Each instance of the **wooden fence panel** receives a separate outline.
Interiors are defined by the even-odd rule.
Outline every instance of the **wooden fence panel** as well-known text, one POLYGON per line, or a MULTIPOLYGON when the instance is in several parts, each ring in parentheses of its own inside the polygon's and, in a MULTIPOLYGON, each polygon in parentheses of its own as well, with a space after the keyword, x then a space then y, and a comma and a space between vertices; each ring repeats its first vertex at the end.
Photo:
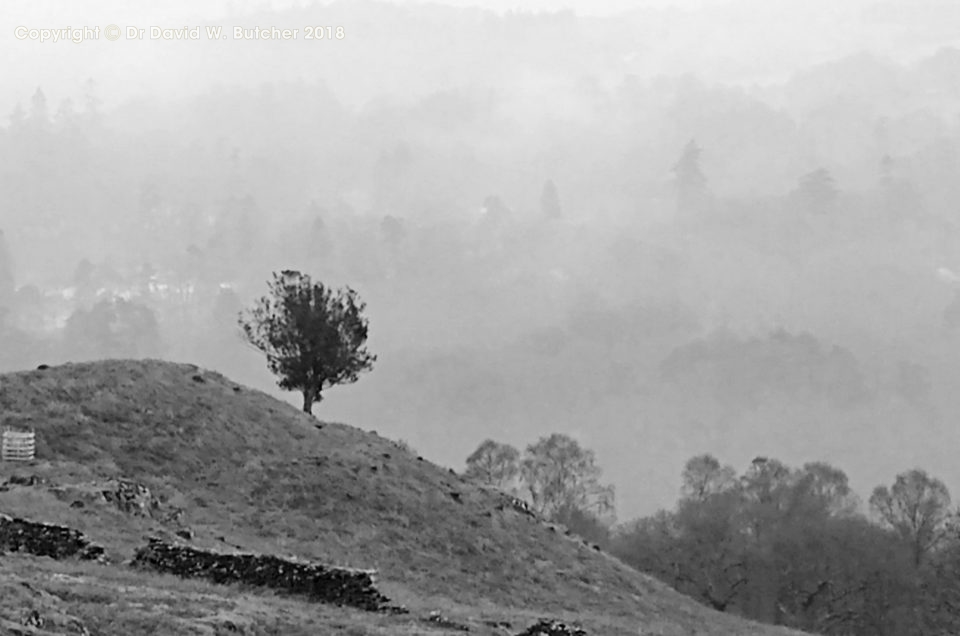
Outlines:
POLYGON ((0 458, 3 461, 32 461, 35 457, 35 432, 4 428, 0 434, 0 458))

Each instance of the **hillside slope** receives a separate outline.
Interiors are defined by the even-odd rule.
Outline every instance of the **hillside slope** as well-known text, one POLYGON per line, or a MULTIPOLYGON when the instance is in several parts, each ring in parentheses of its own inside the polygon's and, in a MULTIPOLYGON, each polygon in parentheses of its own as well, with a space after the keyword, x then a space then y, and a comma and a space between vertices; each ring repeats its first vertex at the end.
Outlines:
MULTIPOLYGON (((297 633, 297 629, 351 629, 346 633, 443 633, 443 627, 421 622, 434 609, 471 628, 471 633, 516 633, 542 615, 579 623, 591 634, 786 634, 794 632, 752 624, 702 607, 593 548, 522 512, 501 494, 475 486, 373 432, 320 421, 266 395, 194 366, 154 361, 104 361, 0 375, 0 411, 4 425, 29 426, 37 431, 37 459, 32 465, 0 463, 0 483, 16 477, 0 494, 0 513, 71 526, 106 548, 112 564, 72 563, 19 555, 2 557, 0 587, 60 604, 52 610, 106 629, 159 605, 186 613, 166 633, 219 633, 223 615, 252 633, 297 633), (386 616, 300 602, 269 593, 192 581, 186 585, 170 576, 133 571, 124 565, 149 536, 178 540, 198 548, 259 552, 378 570, 378 586, 390 599, 411 609, 408 616, 386 616), (83 495, 127 479, 148 487, 156 509, 129 510, 83 495), (90 595, 63 592, 78 586, 90 595), (507 621, 512 631, 494 625, 507 621), (130 607, 130 596, 143 598, 130 607)), ((0 621, 23 621, 22 610, 0 601, 0 621)))

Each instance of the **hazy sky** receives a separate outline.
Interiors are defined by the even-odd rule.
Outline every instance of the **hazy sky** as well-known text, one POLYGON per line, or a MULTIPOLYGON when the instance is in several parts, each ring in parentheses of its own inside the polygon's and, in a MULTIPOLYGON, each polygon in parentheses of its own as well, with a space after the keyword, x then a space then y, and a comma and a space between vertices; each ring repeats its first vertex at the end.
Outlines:
MULTIPOLYGON (((365 215, 355 226, 336 216, 343 282, 371 278, 394 256, 362 251, 380 240, 382 215, 409 216, 417 246, 406 293, 390 282, 371 301, 373 324, 401 354, 408 342, 450 346, 444 355, 387 356, 371 379, 335 392, 323 408, 332 418, 406 437, 434 460, 458 466, 482 435, 518 432, 509 442, 523 446, 558 422, 574 433, 607 421, 611 429, 589 441, 624 494, 623 513, 672 500, 681 463, 694 452, 713 451, 740 467, 761 451, 793 463, 824 458, 841 464, 865 490, 913 461, 960 482, 946 443, 942 462, 918 441, 915 459, 904 454, 896 422, 934 419, 900 404, 890 385, 921 392, 926 367, 946 397, 938 407, 951 421, 960 410, 954 360, 937 358, 943 348, 940 321, 951 294, 933 274, 941 265, 960 272, 960 236, 942 232, 936 214, 955 217, 957 138, 956 53, 932 54, 957 40, 960 6, 956 0, 526 0, 444 0, 430 4, 521 11, 570 9, 596 19, 493 19, 477 11, 396 11, 372 0, 343 0, 338 8, 301 0, 122 2, 17 1, 0 3, 0 56, 7 62, 0 86, 0 129, 17 102, 27 109, 40 86, 52 118, 87 108, 87 78, 93 79, 108 134, 92 156, 131 158, 101 165, 80 152, 56 152, 34 163, 10 154, 0 215, 11 209, 119 220, 157 196, 188 219, 195 209, 218 214, 228 195, 256 197, 260 210, 284 210, 292 225, 314 197, 333 210, 349 207, 365 215), (838 344, 875 363, 878 392, 895 403, 853 413, 825 411, 821 421, 872 432, 867 450, 828 456, 801 427, 796 440, 783 442, 765 420, 788 422, 779 405, 715 425, 666 394, 658 411, 644 384, 680 340, 670 329, 661 342, 628 326, 668 319, 622 310, 623 296, 642 307, 686 303, 707 329, 725 323, 730 312, 757 335, 774 326, 815 332, 826 348, 838 344), (716 194, 747 202, 728 205, 746 218, 770 204, 760 197, 786 197, 801 176, 825 164, 853 200, 847 228, 788 228, 772 244, 759 220, 739 245, 721 233, 692 242, 674 237, 671 166, 694 135, 704 149, 703 168, 716 194), (99 27, 268 26, 342 19, 349 37, 327 49, 310 42, 148 41, 33 42, 16 38, 15 28, 99 27), (512 243, 488 229, 463 230, 468 260, 459 261, 460 227, 432 226, 440 214, 478 211, 485 196, 497 193, 515 210, 536 214, 546 178, 557 181, 568 220, 589 220, 590 240, 534 235, 538 251, 512 243), (878 161, 889 150, 903 201, 922 191, 932 211, 905 241, 865 232, 856 214, 874 208, 878 161), (583 390, 565 374, 567 365, 541 353, 571 328, 569 361, 592 360, 595 386, 583 390), (621 330, 639 343, 612 363, 602 354, 603 332, 621 330), (496 354, 458 351, 495 335, 514 364, 507 380, 496 354), (446 368, 432 383, 406 385, 416 364, 446 368), (591 293, 603 289, 597 325, 565 309, 600 303, 591 293), (484 260, 498 249, 517 259, 489 272, 484 260), (473 315, 486 293, 509 310, 473 315), (746 433, 699 442, 707 434, 745 427, 746 433), (488 434, 487 405, 503 406, 488 434), (890 455, 873 473, 863 466, 881 453, 890 455), (607 225, 625 217, 631 224, 627 233, 607 225), (877 434, 877 419, 889 425, 888 440, 877 434), (463 420, 449 429, 447 408, 463 420), (63 175, 32 167, 56 165, 63 175), (410 408, 398 418, 395 402, 410 408)), ((47 250, 14 244, 25 280, 42 279, 47 250)), ((84 257, 104 258, 102 232, 93 232, 63 271, 84 257)), ((172 233, 177 251, 196 238, 172 233)), ((114 258, 142 258, 124 244, 114 258)), ((300 240, 295 229, 273 242, 300 240)), ((253 376, 258 386, 272 386, 269 376, 253 376)), ((420 0, 393 0, 405 6, 429 4, 420 0)))
MULTIPOLYGON (((865 51, 887 55, 902 62, 933 53, 938 47, 958 43, 957 33, 948 26, 960 18, 959 7, 936 0, 878 2, 874 0, 849 0, 841 4, 826 0, 768 2, 755 0, 444 0, 430 4, 484 8, 496 11, 553 11, 568 8, 580 15, 603 16, 631 10, 674 8, 676 12, 634 15, 621 26, 636 34, 636 50, 616 53, 633 57, 630 68, 610 68, 617 78, 628 72, 642 77, 692 73, 709 80, 743 84, 783 82, 793 73, 814 64, 865 51)), ((202 91, 219 82, 230 84, 234 80, 207 49, 193 50, 181 43, 128 42, 41 43, 16 39, 13 31, 19 26, 42 28, 119 25, 178 27, 223 23, 228 29, 246 14, 294 7, 331 4, 301 0, 213 0, 201 3, 181 0, 160 3, 111 0, 85 2, 19 0, 0 3, 0 56, 15 63, 6 65, 4 82, 0 86, 0 114, 6 114, 41 85, 51 104, 81 95, 87 77, 97 80, 105 107, 110 108, 132 97, 176 98, 202 91)), ((385 37, 402 40, 402 34, 383 31, 384 25, 351 26, 351 44, 359 44, 362 53, 373 53, 385 37)), ((370 97, 372 86, 352 97, 321 73, 345 101, 357 106, 370 97)), ((393 0, 397 5, 423 5, 423 0, 393 0)), ((248 48, 254 57, 271 45, 248 48)), ((256 74, 244 78, 260 82, 256 74)))
MULTIPOLYGON (((0 4, 0 17, 5 21, 54 17, 61 19, 74 19, 97 16, 115 16, 119 19, 175 18, 179 19, 196 18, 213 19, 235 11, 255 10, 266 7, 277 8, 308 5, 308 0, 205 0, 201 3, 187 0, 172 0, 161 3, 139 2, 124 2, 117 0, 104 0, 76 2, 65 0, 40 0, 34 1, 14 0, 0 4)), ((478 7, 500 12, 512 10, 533 11, 553 11, 572 8, 578 15, 608 15, 641 7, 674 7, 693 8, 722 2, 706 2, 702 0, 439 0, 386 0, 398 4, 406 5, 425 4, 438 4, 462 7, 478 7)))

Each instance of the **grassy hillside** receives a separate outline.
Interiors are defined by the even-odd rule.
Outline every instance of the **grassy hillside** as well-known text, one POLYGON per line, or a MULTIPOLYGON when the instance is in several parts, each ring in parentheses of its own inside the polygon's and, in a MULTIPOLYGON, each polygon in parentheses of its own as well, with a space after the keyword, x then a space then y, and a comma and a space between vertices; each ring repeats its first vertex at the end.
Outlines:
POLYGON ((106 548, 112 564, 61 562, 21 555, 0 557, 0 627, 31 622, 24 607, 57 618, 23 633, 69 633, 71 621, 79 621, 92 633, 138 634, 303 633, 398 634, 443 633, 443 628, 422 621, 434 609, 480 634, 518 633, 542 615, 580 623, 591 635, 787 634, 792 632, 751 624, 703 608, 591 547, 504 504, 501 494, 477 487, 375 433, 339 424, 322 422, 264 394, 194 366, 153 361, 105 361, 0 375, 0 411, 4 424, 33 426, 38 434, 37 461, 31 465, 0 463, 0 484, 12 476, 39 475, 44 484, 10 485, 0 493, 0 513, 75 527, 106 548), (194 546, 224 550, 239 549, 379 570, 378 586, 388 597, 412 610, 407 616, 386 616, 298 601, 268 592, 221 586, 131 570, 124 564, 149 536, 173 538, 175 532, 190 529, 194 546), (103 483, 120 478, 141 482, 163 503, 152 515, 129 514, 106 502, 91 500, 81 507, 74 502, 103 483), (492 624, 509 621, 509 631, 492 624))

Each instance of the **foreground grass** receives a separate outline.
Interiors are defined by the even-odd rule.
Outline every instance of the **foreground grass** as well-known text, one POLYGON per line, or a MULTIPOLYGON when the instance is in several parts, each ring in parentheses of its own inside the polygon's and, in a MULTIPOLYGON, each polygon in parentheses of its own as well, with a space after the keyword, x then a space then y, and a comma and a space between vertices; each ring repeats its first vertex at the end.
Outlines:
POLYGON ((34 633, 82 633, 81 625, 92 634, 142 635, 151 634, 161 636, 239 634, 304 636, 318 634, 387 635, 423 634, 428 627, 417 617, 391 617, 284 598, 262 590, 255 591, 179 579, 175 577, 134 571, 124 567, 66 563, 17 555, 4 555, 0 572, 0 634, 3 627, 23 629, 22 622, 34 611, 44 619, 44 625, 34 633))

